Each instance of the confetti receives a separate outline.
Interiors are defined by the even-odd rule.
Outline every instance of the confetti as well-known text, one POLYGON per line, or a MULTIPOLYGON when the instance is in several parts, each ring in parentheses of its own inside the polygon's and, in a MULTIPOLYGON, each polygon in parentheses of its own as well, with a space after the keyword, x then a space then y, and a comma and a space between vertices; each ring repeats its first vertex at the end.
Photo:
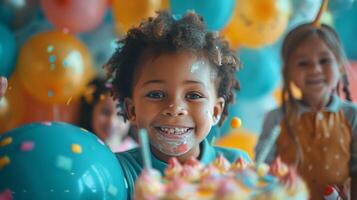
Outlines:
POLYGON ((12 143, 12 138, 11 137, 7 137, 5 138, 0 142, 0 146, 3 147, 8 145, 12 143))
POLYGON ((54 94, 52 90, 48 90, 48 97, 52 97, 54 94))
POLYGON ((61 155, 57 157, 57 167, 61 168, 62 169, 70 171, 72 167, 72 160, 69 158, 65 156, 61 156, 61 155))
POLYGON ((72 100, 72 96, 67 100, 66 105, 69 105, 70 104, 72 100))
POLYGON ((23 143, 22 141, 21 148, 20 146, 21 151, 32 151, 34 147, 34 143, 31 141, 24 141, 23 143))
POLYGON ((54 50, 54 46, 50 45, 47 47, 47 52, 50 53, 54 50))
POLYGON ((78 154, 82 152, 82 149, 80 145, 76 144, 72 144, 71 148, 73 153, 77 153, 78 154))
POLYGON ((10 163, 10 160, 8 156, 4 156, 0 158, 0 169, 1 169, 10 163))
POLYGON ((49 57, 49 61, 50 63, 54 63, 56 60, 56 56, 54 55, 50 55, 49 57))
POLYGON ((51 122, 45 121, 43 122, 41 122, 41 124, 47 126, 51 126, 53 124, 51 122))

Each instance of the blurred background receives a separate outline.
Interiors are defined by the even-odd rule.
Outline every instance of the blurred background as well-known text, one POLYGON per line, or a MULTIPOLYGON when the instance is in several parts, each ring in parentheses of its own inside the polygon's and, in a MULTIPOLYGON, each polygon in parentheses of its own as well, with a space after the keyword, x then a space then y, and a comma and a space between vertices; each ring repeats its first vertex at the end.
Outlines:
MULTIPOLYGON (((237 95, 236 103, 230 110, 230 117, 237 116, 242 119, 243 126, 233 131, 251 138, 253 144, 260 132, 265 113, 280 104, 281 85, 281 72, 280 50, 282 39, 287 32, 299 24, 310 22, 315 18, 322 0, 160 0, 4 0, 0 0, 0 75, 9 78, 9 86, 6 95, 0 102, 0 134, 20 125, 37 121, 61 121, 78 124, 79 98, 88 91, 87 84, 95 76, 104 77, 105 73, 102 67, 116 48, 116 40, 121 38, 130 27, 138 25, 142 19, 154 15, 155 11, 166 9, 178 16, 183 14, 188 10, 193 10, 203 16, 210 30, 219 32, 237 52, 240 57, 244 67, 237 75, 241 84, 241 90, 237 95)), ((357 34, 357 4, 352 0, 330 0, 328 7, 322 18, 322 22, 333 26, 339 33, 351 65, 348 69, 353 100, 357 100, 357 46, 354 38, 357 34)), ((230 119, 220 128, 214 127, 210 135, 211 139, 218 138, 232 131, 229 125, 230 119)))

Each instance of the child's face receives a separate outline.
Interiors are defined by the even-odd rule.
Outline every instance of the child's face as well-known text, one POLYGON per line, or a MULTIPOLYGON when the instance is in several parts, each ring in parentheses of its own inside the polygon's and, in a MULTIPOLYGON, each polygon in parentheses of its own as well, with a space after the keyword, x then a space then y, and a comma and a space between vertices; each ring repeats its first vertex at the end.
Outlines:
POLYGON ((339 65, 334 54, 333 53, 323 40, 316 36, 312 36, 298 46, 292 54, 287 67, 290 67, 290 74, 289 72, 290 80, 301 90, 303 98, 318 99, 325 99, 330 96, 334 89, 336 88, 340 75, 339 65))
POLYGON ((193 156, 197 157, 199 154, 199 145, 209 132, 212 126, 218 119, 223 109, 225 99, 217 97, 215 84, 216 76, 209 63, 205 58, 197 58, 194 54, 187 52, 180 52, 182 53, 163 54, 153 59, 148 59, 139 66, 133 89, 133 95, 132 99, 126 99, 126 104, 128 116, 131 123, 139 128, 144 128, 149 132, 149 137, 153 152, 157 157, 163 160, 167 160, 171 156, 176 156, 183 159, 193 156))
POLYGON ((110 94, 103 95, 105 94, 103 94, 100 98, 98 102, 94 105, 93 109, 92 120, 92 125, 93 131, 98 137, 104 141, 106 141, 113 134, 118 134, 122 137, 121 138, 125 136, 127 134, 129 126, 129 123, 125 123, 124 120, 117 115, 116 103, 110 95, 110 94))

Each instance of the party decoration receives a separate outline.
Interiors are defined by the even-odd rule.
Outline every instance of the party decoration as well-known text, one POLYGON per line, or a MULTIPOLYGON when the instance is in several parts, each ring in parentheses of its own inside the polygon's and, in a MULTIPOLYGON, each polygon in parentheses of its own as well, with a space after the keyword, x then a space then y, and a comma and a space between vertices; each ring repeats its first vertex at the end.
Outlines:
POLYGON ((78 97, 88 81, 93 77, 93 72, 90 54, 84 45, 78 40, 72 36, 61 32, 51 31, 53 32, 43 32, 34 36, 27 42, 23 46, 20 51, 17 68, 21 81, 28 92, 33 96, 40 101, 54 104, 55 103, 64 103, 68 101, 68 99, 78 97))
POLYGON ((311 23, 315 18, 319 10, 322 0, 292 0, 292 13, 291 18, 289 24, 289 28, 291 29, 301 24, 306 23, 311 23))
POLYGON ((232 128, 230 132, 222 137, 217 139, 215 145, 223 147, 234 148, 242 149, 248 153, 251 159, 254 159, 255 155, 255 153, 254 149, 257 143, 258 138, 257 134, 244 129, 236 129, 232 128))
POLYGON ((272 47, 268 47, 259 50, 241 49, 239 56, 243 64, 243 69, 238 72, 237 75, 241 85, 241 89, 238 93, 238 99, 257 99, 266 95, 273 91, 277 87, 280 82, 280 66, 279 57, 277 54, 279 51, 272 47))
POLYGON ((103 23, 93 31, 87 33, 81 34, 79 38, 85 43, 89 50, 93 58, 94 66, 97 73, 101 76, 105 77, 105 71, 102 66, 107 62, 114 52, 117 46, 116 41, 119 39, 115 35, 115 31, 113 28, 113 20, 103 21, 103 23))
POLYGON ((1 1, 0 12, 0 21, 4 23, 13 30, 15 30, 21 27, 29 22, 33 19, 35 18, 39 11, 38 4, 39 4, 38 0, 20 0, 22 1, 14 0, 3 0, 1 1))
POLYGON ((43 9, 44 13, 48 20, 54 24, 56 28, 60 30, 67 31, 73 33, 84 32, 89 31, 93 29, 99 25, 102 21, 107 7, 107 0, 65 0, 67 1, 59 0, 41 0, 41 5, 43 9))
POLYGON ((48 122, 44 123, 35 123, 20 127, 4 134, 0 138, 0 143, 10 139, 11 143, 1 146, 0 165, 0 192, 9 191, 12 193, 13 199, 28 199, 28 198, 41 200, 50 199, 125 199, 122 193, 118 192, 119 188, 125 187, 122 171, 116 158, 109 148, 105 145, 93 134, 72 125, 60 122, 48 122))
POLYGON ((15 66, 16 55, 17 51, 15 38, 11 32, 4 24, 0 23, 0 76, 10 77, 10 76, 14 70, 15 66))
POLYGON ((36 34, 42 32, 53 30, 54 27, 53 26, 51 23, 44 19, 34 19, 27 24, 25 25, 13 32, 14 35, 16 40, 17 46, 19 48, 31 37, 36 34))
POLYGON ((354 0, 329 0, 329 2, 328 7, 330 11, 334 13, 350 9, 354 2, 354 0))
POLYGON ((267 0, 263 1, 257 0, 239 0, 236 4, 234 12, 228 25, 222 30, 222 34, 230 43, 235 48, 239 46, 253 48, 258 48, 270 44, 274 44, 284 32, 288 23, 290 12, 290 2, 285 0, 267 0))
POLYGON ((357 5, 355 2, 351 8, 338 15, 336 15, 335 22, 335 28, 342 42, 348 58, 352 60, 357 60, 357 49, 352 41, 354 41, 357 34, 357 26, 354 19, 356 19, 357 17, 357 5))
POLYGON ((8 83, 8 87, 4 97, 0 99, 0 134, 1 134, 14 128, 20 125, 21 124, 24 117, 25 102, 26 100, 23 95, 22 92, 20 82, 18 77, 15 73, 10 79, 8 83))
POLYGON ((210 30, 219 30, 223 28, 227 24, 229 20, 232 16, 234 8, 236 1, 234 0, 222 0, 224 1, 216 0, 194 0, 196 1, 188 0, 170 0, 170 8, 172 13, 176 15, 183 15, 189 10, 193 10, 202 16, 207 25, 210 30))
POLYGON ((167 1, 169 0, 149 0, 151 1, 143 0, 128 1, 126 0, 112 0, 112 6, 113 14, 115 21, 117 29, 121 30, 125 32, 129 29, 140 24, 141 20, 150 16, 154 16, 156 11, 164 9, 167 9, 168 4, 167 1))

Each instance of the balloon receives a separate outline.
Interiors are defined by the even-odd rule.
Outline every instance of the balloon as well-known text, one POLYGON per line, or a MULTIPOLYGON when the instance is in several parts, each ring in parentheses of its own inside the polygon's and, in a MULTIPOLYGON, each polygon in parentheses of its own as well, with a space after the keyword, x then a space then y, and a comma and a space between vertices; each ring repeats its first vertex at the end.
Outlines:
POLYGON ((328 3, 328 7, 331 12, 336 12, 345 10, 350 9, 354 2, 354 0, 330 0, 328 3))
POLYGON ((22 122, 24 124, 41 121, 59 121, 71 123, 76 124, 79 117, 79 99, 69 99, 68 102, 60 104, 47 104, 39 101, 35 99, 25 91, 23 94, 26 100, 25 104, 24 115, 22 122))
POLYGON ((20 1, 16 0, 2 0, 0 4, 1 4, 0 9, 0 21, 4 22, 6 24, 12 29, 16 29, 21 27, 33 19, 39 11, 38 2, 38 0, 24 0, 20 1))
POLYGON ((215 145, 218 146, 232 148, 237 148, 243 150, 248 153, 251 159, 255 159, 255 151, 254 149, 257 143, 258 138, 256 133, 253 133, 244 129, 231 129, 231 131, 227 134, 223 136, 223 137, 216 140, 215 145))
POLYGON ((167 0, 149 0, 151 1, 143 0, 128 1, 126 0, 112 0, 112 8, 114 17, 116 24, 117 29, 125 32, 134 26, 138 26, 141 21, 145 18, 155 15, 155 12, 161 9, 166 9, 168 5, 167 0))
POLYGON ((268 94, 274 90, 278 85, 280 81, 280 63, 278 59, 277 50, 271 47, 266 48, 257 50, 246 49, 242 49, 239 56, 243 64, 243 68, 237 74, 238 79, 241 85, 241 88, 237 95, 238 99, 257 99, 262 97, 268 94))
POLYGON ((20 48, 29 38, 38 33, 48 31, 53 30, 53 25, 46 20, 44 19, 35 19, 37 20, 33 20, 24 26, 14 31, 14 35, 17 43, 17 47, 20 48))
POLYGON ((67 102, 69 98, 74 98, 78 97, 88 81, 92 78, 93 72, 90 54, 84 45, 78 40, 72 36, 61 32, 43 32, 34 36, 24 44, 20 51, 17 67, 21 81, 28 92, 37 99, 41 101, 53 104, 58 103, 63 103, 67 102))
POLYGON ((23 96, 20 83, 17 75, 14 74, 9 81, 7 90, 4 97, 0 99, 0 134, 1 134, 14 128, 20 125, 22 122, 24 116, 25 100, 24 96, 23 96))
POLYGON ((352 7, 352 8, 343 12, 338 15, 336 15, 335 22, 335 28, 338 34, 339 35, 344 47, 347 54, 347 57, 352 60, 357 60, 357 49, 353 41, 355 40, 355 36, 357 35, 357 25, 355 20, 357 17, 357 4, 355 3, 352 7))
POLYGON ((304 23, 308 23, 312 22, 315 18, 320 8, 322 1, 323 0, 292 0, 292 7, 293 7, 292 11, 292 15, 289 24, 289 29, 296 27, 296 26, 304 23))
POLYGON ((41 5, 46 16, 48 20, 54 24, 56 28, 74 33, 90 31, 96 27, 102 22, 107 6, 107 0, 41 0, 41 5))
MULTIPOLYGON (((273 96, 278 105, 282 105, 282 89, 283 88, 279 87, 273 92, 273 96)), ((296 99, 301 99, 302 95, 301 91, 295 84, 291 84, 291 88, 292 94, 296 99)))
POLYGON ((112 55, 114 53, 117 46, 116 42, 117 40, 114 29, 113 28, 112 22, 113 21, 109 20, 108 21, 104 21, 99 27, 92 31, 87 33, 81 34, 79 38, 86 44, 93 58, 94 64, 97 74, 104 77, 105 75, 105 70, 103 69, 103 65, 107 62, 112 55))
POLYGON ((236 0, 193 0, 195 1, 189 0, 170 0, 171 13, 178 15, 183 15, 189 10, 193 10, 202 16, 207 25, 210 30, 219 30, 223 28, 227 24, 233 13, 234 7, 236 0))
POLYGON ((230 21, 226 27, 222 30, 222 34, 230 43, 232 47, 236 48, 238 45, 251 48, 258 48, 273 43, 278 40, 280 36, 284 33, 288 23, 290 12, 290 5, 289 1, 283 0, 267 0, 263 1, 259 0, 238 0, 235 9, 230 21))
POLYGON ((4 192, 11 192, 14 199, 36 199, 40 200, 51 199, 123 199, 123 194, 118 192, 118 188, 122 188, 124 183, 123 179, 123 175, 118 162, 115 156, 108 147, 93 134, 72 125, 60 122, 45 122, 43 123, 35 123, 20 127, 4 134, 0 138, 2 146, 1 148, 0 189, 0 193, 4 192))
POLYGON ((16 44, 15 39, 13 35, 8 28, 7 28, 2 24, 0 22, 0 76, 10 77, 10 76, 14 70, 15 66, 16 54, 16 44))

